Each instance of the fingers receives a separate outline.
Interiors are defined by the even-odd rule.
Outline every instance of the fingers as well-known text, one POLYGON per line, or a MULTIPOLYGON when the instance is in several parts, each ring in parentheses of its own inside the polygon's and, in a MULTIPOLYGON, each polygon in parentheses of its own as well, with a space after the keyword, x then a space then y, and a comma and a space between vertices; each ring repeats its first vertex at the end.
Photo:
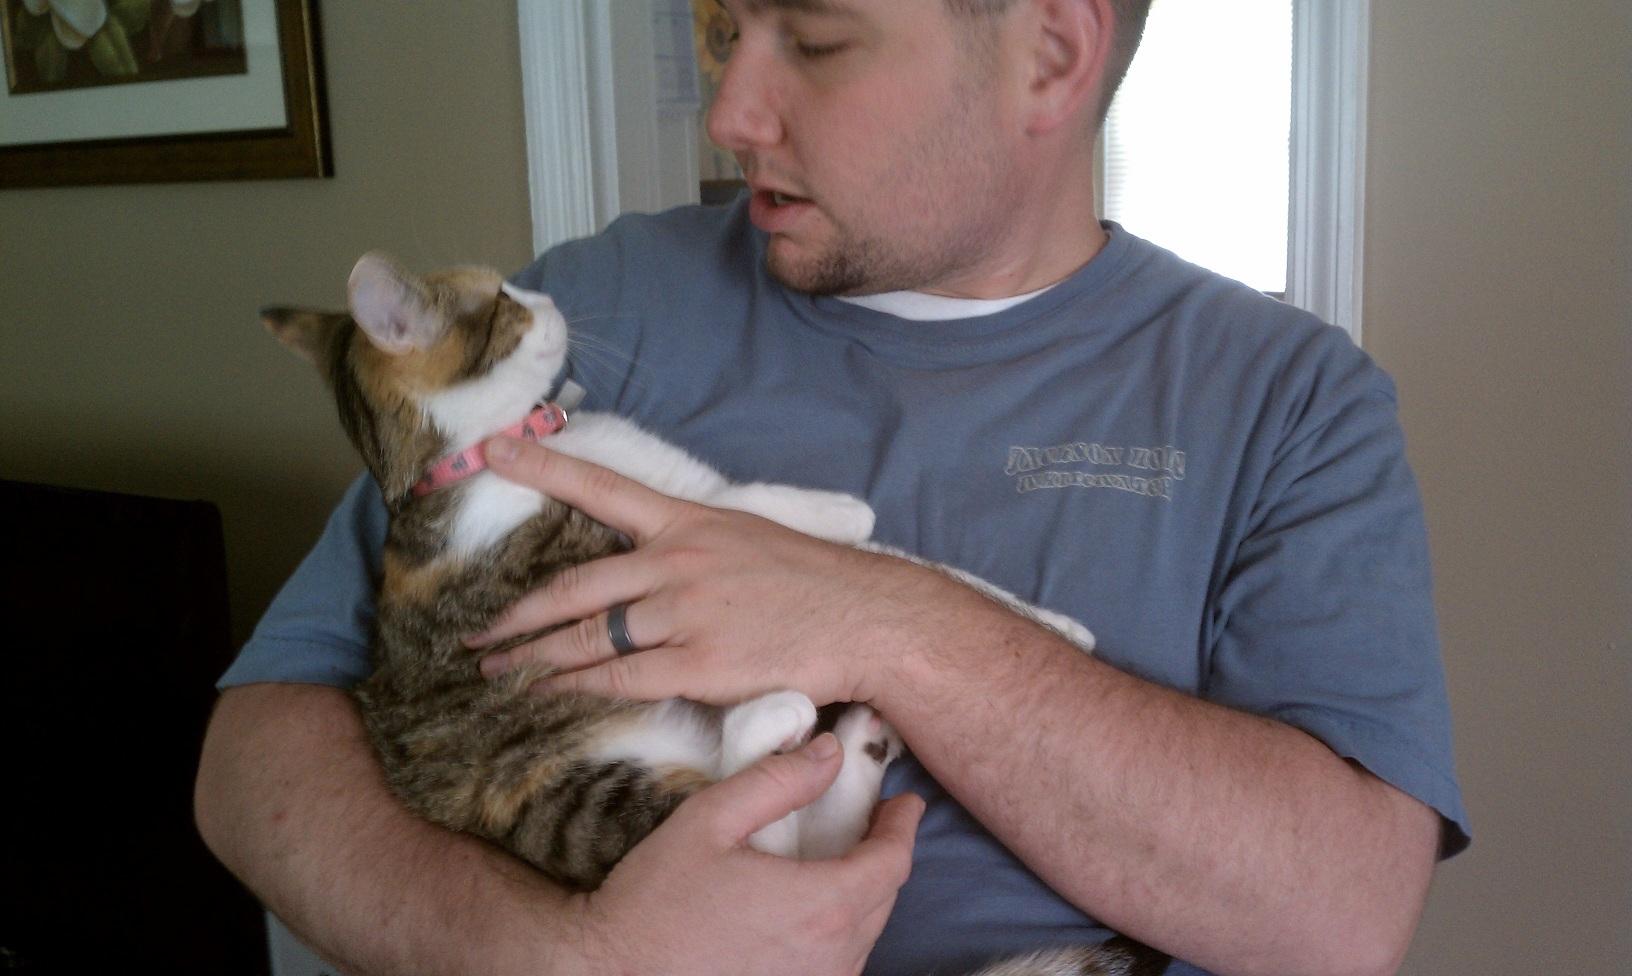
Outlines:
MULTIPOLYGON (((610 637, 609 609, 510 650, 484 657, 481 662, 481 672, 490 678, 520 665, 532 664, 564 672, 575 671, 611 662, 620 656, 610 637)), ((665 645, 671 632, 660 600, 655 599, 627 605, 624 614, 624 628, 637 649, 644 650, 665 645)))
POLYGON ((587 618, 617 603, 632 603, 650 595, 657 582, 650 564, 633 553, 625 553, 565 567, 553 575, 544 586, 527 594, 507 609, 497 622, 482 633, 465 638, 465 645, 474 648, 490 645, 506 639, 587 618))
MULTIPOLYGON (((585 668, 552 675, 533 686, 534 691, 541 694, 576 692, 611 698, 651 701, 673 698, 698 698, 698 693, 692 682, 695 676, 687 674, 679 655, 671 650, 655 654, 637 653, 614 657, 585 668)), ((607 640, 603 637, 586 639, 607 640)), ((604 628, 604 614, 600 619, 604 628)))
POLYGON ((485 453, 489 467, 503 478, 531 487, 584 512, 599 521, 630 536, 638 547, 664 527, 685 503, 659 493, 603 467, 514 438, 498 437, 487 442, 485 453))
POLYGON ((539 638, 506 650, 485 655, 479 661, 479 672, 486 678, 493 678, 517 668, 529 665, 554 671, 574 670, 595 665, 616 656, 611 649, 607 630, 609 613, 601 613, 539 638))
MULTIPOLYGON (((604 610, 526 643, 482 658, 480 664, 481 674, 490 678, 519 666, 530 664, 559 671, 574 671, 610 662, 620 656, 611 639, 609 622, 610 610, 604 610)), ((667 599, 660 596, 625 605, 624 629, 636 648, 642 650, 664 646, 674 635, 667 599)))
POLYGON ((694 795, 679 812, 701 817, 722 846, 741 845, 756 831, 809 804, 823 794, 836 777, 841 764, 841 749, 832 733, 823 733, 799 749, 789 753, 769 756, 750 767, 694 795))
POLYGON ((881 905, 892 903, 899 888, 905 883, 910 872, 912 855, 917 829, 925 807, 923 799, 911 793, 896 796, 878 806, 869 833, 853 849, 838 860, 844 872, 856 886, 857 898, 866 898, 868 891, 881 905))
POLYGON ((883 930, 910 871, 913 840, 923 809, 923 801, 915 795, 903 794, 881 804, 876 811, 870 832, 854 850, 838 860, 800 862, 800 867, 812 877, 820 879, 820 890, 842 907, 857 944, 864 947, 862 964, 883 930))
POLYGON ((915 841, 917 828, 925 809, 925 801, 916 794, 903 793, 881 803, 875 812, 868 832, 855 850, 860 851, 872 845, 883 847, 904 847, 910 850, 915 841))

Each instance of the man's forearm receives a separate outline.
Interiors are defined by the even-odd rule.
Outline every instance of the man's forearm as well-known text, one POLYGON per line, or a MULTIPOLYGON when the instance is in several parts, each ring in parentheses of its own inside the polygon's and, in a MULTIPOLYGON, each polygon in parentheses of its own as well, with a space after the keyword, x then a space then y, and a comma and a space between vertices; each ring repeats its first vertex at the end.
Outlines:
POLYGON ((560 927, 567 895, 521 863, 475 839, 439 828, 412 815, 388 792, 350 699, 342 692, 321 686, 264 684, 232 689, 223 694, 207 734, 196 794, 199 828, 210 847, 268 906, 324 956, 348 972, 387 974, 526 971, 549 974, 570 969, 560 927))
POLYGON ((937 622, 899 658, 892 677, 871 690, 873 703, 893 722, 930 773, 1057 892, 1111 926, 1222 974, 1392 972, 1416 924, 1432 867, 1439 822, 1432 811, 1344 761, 1316 740, 1291 727, 1216 706, 1125 675, 984 600, 950 596, 937 622))

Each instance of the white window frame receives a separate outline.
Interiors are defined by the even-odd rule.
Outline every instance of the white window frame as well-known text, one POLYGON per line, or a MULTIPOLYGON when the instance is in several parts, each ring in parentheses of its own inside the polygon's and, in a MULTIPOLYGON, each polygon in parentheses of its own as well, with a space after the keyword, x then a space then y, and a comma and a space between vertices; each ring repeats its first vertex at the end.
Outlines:
POLYGON ((695 117, 661 112, 656 103, 657 84, 652 0, 517 0, 534 249, 536 254, 561 241, 596 233, 622 212, 659 210, 699 198, 695 117))
POLYGON ((1371 0, 1295 0, 1287 301, 1347 330, 1357 344, 1361 341, 1362 325, 1367 100, 1371 0))
MULTIPOLYGON (((695 131, 678 131, 653 109, 650 6, 628 0, 518 0, 518 10, 534 246, 538 253, 563 240, 595 233, 624 210, 655 209, 696 197, 695 131), (614 31, 625 43, 613 47, 614 31)), ((1357 343, 1361 339, 1367 69, 1371 0, 1294 0, 1294 30, 1287 300, 1347 330, 1357 343)))

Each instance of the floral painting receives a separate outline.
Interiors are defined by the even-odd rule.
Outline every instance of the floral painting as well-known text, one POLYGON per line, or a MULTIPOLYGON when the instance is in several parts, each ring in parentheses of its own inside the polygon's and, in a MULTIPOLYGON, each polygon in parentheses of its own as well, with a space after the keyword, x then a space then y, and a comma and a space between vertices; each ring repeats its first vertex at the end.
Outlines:
POLYGON ((706 112, 718 89, 731 51, 736 29, 718 0, 691 0, 693 15, 693 34, 703 113, 699 118, 698 145, 699 172, 702 183, 701 191, 704 202, 721 202, 732 199, 743 185, 741 171, 732 154, 715 146, 709 138, 705 128, 706 112))
POLYGON ((239 0, 0 0, 8 91, 13 94, 58 91, 106 85, 242 74, 246 72, 243 17, 239 0))

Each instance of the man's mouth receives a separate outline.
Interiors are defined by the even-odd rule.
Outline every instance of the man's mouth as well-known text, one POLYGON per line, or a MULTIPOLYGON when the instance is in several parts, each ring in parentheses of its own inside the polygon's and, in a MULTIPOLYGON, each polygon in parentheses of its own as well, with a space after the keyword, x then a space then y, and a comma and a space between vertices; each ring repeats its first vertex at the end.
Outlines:
POLYGON ((767 233, 776 233, 790 231, 805 214, 813 209, 812 201, 808 198, 801 197, 778 190, 758 189, 753 193, 750 203, 750 216, 755 225, 767 233))

